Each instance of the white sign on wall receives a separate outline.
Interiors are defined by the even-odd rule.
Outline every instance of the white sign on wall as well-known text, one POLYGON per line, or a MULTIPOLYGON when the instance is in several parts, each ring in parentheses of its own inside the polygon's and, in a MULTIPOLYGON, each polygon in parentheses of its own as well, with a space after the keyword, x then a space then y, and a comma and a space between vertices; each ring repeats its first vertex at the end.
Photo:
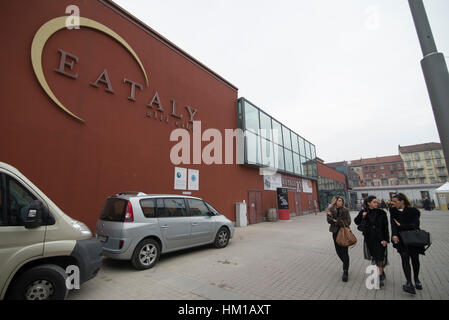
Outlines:
POLYGON ((281 175, 277 174, 275 175, 264 175, 264 190, 268 190, 275 191, 278 189, 276 188, 282 188, 282 179, 281 175))
POLYGON ((187 169, 185 168, 175 167, 174 188, 176 190, 186 190, 187 188, 187 169))
POLYGON ((312 184, 313 183, 309 180, 305 179, 302 180, 303 186, 303 192, 306 193, 313 193, 312 184))
POLYGON ((199 190, 199 170, 189 169, 188 170, 188 190, 199 190))

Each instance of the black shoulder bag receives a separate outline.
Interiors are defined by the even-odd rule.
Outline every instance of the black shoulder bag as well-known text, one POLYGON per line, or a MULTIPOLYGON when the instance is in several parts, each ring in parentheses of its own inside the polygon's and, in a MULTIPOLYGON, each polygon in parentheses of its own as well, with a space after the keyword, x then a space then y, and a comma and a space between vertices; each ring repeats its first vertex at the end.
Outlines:
POLYGON ((357 226, 357 230, 362 231, 360 232, 364 233, 367 227, 367 218, 366 216, 364 220, 362 217, 362 222, 357 226))
POLYGON ((426 250, 430 247, 432 240, 431 242, 431 237, 430 233, 424 230, 419 229, 415 229, 413 230, 409 230, 400 232, 400 235, 405 246, 418 247, 425 247, 424 251, 425 250, 426 250))

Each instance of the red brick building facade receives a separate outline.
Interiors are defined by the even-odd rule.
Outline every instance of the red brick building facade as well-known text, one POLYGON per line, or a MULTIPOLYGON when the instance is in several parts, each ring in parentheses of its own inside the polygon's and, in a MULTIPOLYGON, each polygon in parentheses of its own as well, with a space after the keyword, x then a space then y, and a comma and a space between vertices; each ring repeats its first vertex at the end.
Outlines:
MULTIPOLYGON (((0 160, 16 167, 53 200, 64 212, 93 228, 106 198, 119 192, 130 190, 161 194, 186 194, 200 197, 208 201, 231 220, 235 221, 235 203, 246 201, 250 223, 262 221, 268 208, 276 208, 276 191, 264 189, 264 179, 257 168, 236 164, 173 164, 170 158, 170 149, 177 143, 170 140, 171 133, 178 128, 188 129, 193 146, 192 121, 201 121, 201 131, 211 128, 216 129, 224 136, 225 129, 236 129, 238 89, 229 82, 111 1, 105 0, 76 1, 72 0, 32 0, 28 1, 2 1, 0 5, 1 16, 0 31, 3 42, 0 59, 2 65, 0 94, 2 98, 0 122, 0 160), (199 172, 199 188, 174 189, 176 167, 199 172), (64 24, 67 18, 66 7, 78 5, 81 16, 80 29, 67 29, 64 24)), ((308 181, 311 186, 310 193, 303 193, 302 189, 292 189, 291 198, 296 199, 289 210, 295 213, 314 211, 317 194, 317 181, 311 176, 282 174, 286 180, 308 181)), ((210 142, 203 140, 200 143, 202 151, 210 142)))

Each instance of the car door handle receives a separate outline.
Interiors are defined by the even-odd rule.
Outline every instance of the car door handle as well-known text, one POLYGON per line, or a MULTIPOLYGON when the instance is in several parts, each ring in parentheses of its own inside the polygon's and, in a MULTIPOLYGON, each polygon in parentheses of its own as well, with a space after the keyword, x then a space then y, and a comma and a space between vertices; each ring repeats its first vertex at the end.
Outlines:
POLYGON ((170 226, 167 225, 162 225, 161 228, 166 229, 170 226))
POLYGON ((200 224, 198 223, 192 223, 192 226, 198 226, 200 224))

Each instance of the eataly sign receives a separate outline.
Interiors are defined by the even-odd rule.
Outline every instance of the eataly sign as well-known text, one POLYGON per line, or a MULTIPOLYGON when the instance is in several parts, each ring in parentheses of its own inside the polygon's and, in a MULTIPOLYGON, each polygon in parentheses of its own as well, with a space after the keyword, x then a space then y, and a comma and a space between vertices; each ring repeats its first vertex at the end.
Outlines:
MULTIPOLYGON (((176 118, 175 123, 176 127, 181 127, 187 129, 187 130, 192 129, 192 125, 196 115, 198 114, 198 110, 186 105, 185 108, 190 119, 186 122, 183 121, 183 114, 178 114, 176 108, 177 107, 175 99, 171 99, 171 113, 169 116, 164 114, 164 108, 157 90, 150 101, 146 106, 154 110, 151 111, 147 111, 146 116, 153 119, 168 123, 170 117, 176 118)), ((74 71, 75 63, 78 63, 80 59, 72 53, 59 49, 60 57, 58 68, 54 70, 57 73, 73 79, 77 79, 79 74, 74 71)), ((103 85, 105 91, 111 94, 115 93, 113 89, 112 84, 107 69, 104 69, 94 82, 89 83, 92 87, 99 88, 103 85)), ((123 83, 130 86, 130 93, 128 100, 135 102, 136 90, 143 91, 143 86, 139 83, 124 77, 123 83)))

